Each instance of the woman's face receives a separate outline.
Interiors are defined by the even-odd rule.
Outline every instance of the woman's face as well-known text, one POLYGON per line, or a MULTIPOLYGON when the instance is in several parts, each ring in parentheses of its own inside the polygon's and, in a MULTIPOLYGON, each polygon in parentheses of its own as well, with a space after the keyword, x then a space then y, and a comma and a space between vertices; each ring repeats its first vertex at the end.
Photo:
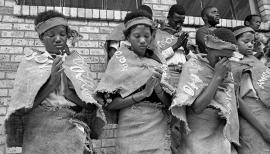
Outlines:
POLYGON ((150 44, 152 40, 152 36, 150 27, 149 26, 141 25, 137 25, 136 27, 132 29, 129 36, 128 35, 128 40, 131 44, 131 47, 134 52, 138 55, 140 56, 144 56, 147 48, 150 44))
POLYGON ((254 34, 250 32, 246 32, 244 33, 243 33, 241 37, 237 40, 239 52, 246 56, 251 55, 253 54, 254 42, 254 34))
POLYGON ((56 26, 48 30, 43 34, 42 41, 47 51, 51 54, 61 54, 61 52, 59 51, 65 50, 67 46, 66 44, 67 42, 67 30, 65 26, 61 25, 57 26, 56 26))

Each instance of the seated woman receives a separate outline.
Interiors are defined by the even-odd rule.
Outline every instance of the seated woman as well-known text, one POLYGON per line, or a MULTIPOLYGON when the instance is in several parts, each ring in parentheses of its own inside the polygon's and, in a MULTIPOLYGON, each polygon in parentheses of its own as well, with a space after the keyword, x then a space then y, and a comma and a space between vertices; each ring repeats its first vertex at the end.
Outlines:
POLYGON ((131 46, 123 46, 118 49, 108 64, 106 71, 96 89, 96 96, 105 98, 105 107, 110 110, 114 110, 119 111, 118 122, 118 127, 116 145, 116 154, 144 154, 148 153, 155 154, 167 154, 171 153, 168 132, 169 131, 168 118, 166 111, 171 101, 170 92, 166 85, 161 78, 164 71, 162 65, 161 61, 155 53, 156 52, 149 49, 147 49, 154 37, 153 26, 154 24, 149 15, 144 12, 136 11, 127 14, 124 21, 125 25, 125 29, 124 33, 127 40, 130 42, 131 46))
POLYGON ((186 62, 183 67, 176 93, 170 108, 173 115, 182 121, 185 129, 184 129, 181 144, 182 148, 181 153, 186 154, 229 154, 236 153, 233 144, 239 145, 239 140, 238 136, 239 132, 239 128, 237 108, 236 100, 234 90, 234 82, 230 70, 230 63, 228 58, 232 57, 233 53, 238 48, 231 42, 236 42, 233 34, 230 30, 221 28, 214 30, 215 35, 228 37, 225 39, 221 39, 221 38, 209 35, 206 38, 207 54, 197 54, 186 62))
POLYGON ((252 54, 254 49, 254 36, 255 32, 252 28, 243 26, 239 26, 234 28, 234 34, 236 38, 239 52, 245 56, 239 63, 234 66, 238 73, 239 83, 240 87, 238 93, 239 108, 240 118, 240 143, 241 145, 238 150, 239 154, 270 154, 270 94, 270 79, 269 68, 264 65, 264 63, 259 60, 252 54))
POLYGON ((7 145, 11 151, 13 147, 22 147, 22 153, 29 154, 74 154, 93 153, 91 142, 91 137, 97 138, 105 121, 101 107, 93 98, 91 95, 95 87, 95 83, 90 74, 89 66, 85 63, 83 58, 75 51, 70 52, 67 44, 67 40, 72 37, 78 36, 78 32, 71 30, 68 26, 67 21, 62 14, 54 11, 46 11, 39 14, 35 20, 35 27, 40 39, 46 48, 41 50, 34 49, 24 54, 25 58, 21 63, 18 69, 16 79, 14 85, 14 94, 10 103, 6 123, 7 145))

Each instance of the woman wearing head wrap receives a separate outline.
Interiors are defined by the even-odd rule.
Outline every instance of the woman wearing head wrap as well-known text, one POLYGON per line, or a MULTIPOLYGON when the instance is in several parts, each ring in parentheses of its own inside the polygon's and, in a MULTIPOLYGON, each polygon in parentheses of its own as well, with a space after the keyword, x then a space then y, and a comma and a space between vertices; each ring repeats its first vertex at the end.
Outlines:
MULTIPOLYGON (((105 49, 107 53, 108 57, 108 62, 110 60, 114 53, 118 50, 121 45, 122 44, 126 44, 125 37, 123 31, 125 28, 124 24, 122 23, 119 24, 119 25, 115 27, 111 33, 107 36, 105 44, 105 49)), ((141 5, 138 9, 138 10, 145 11, 145 13, 148 13, 152 18, 153 14, 152 9, 147 5, 141 5)))
MULTIPOLYGON (((95 87, 95 83, 93 79, 90 75, 90 71, 88 66, 80 55, 75 51, 70 51, 66 41, 73 36, 74 40, 79 36, 75 31, 69 29, 67 21, 63 15, 54 11, 46 11, 39 14, 35 20, 36 30, 42 43, 44 44, 45 50, 41 50, 33 49, 25 54, 25 58, 21 63, 18 69, 16 79, 14 85, 14 94, 9 106, 6 123, 7 143, 7 147, 22 147, 22 153, 29 154, 72 154, 93 153, 91 141, 91 137, 97 138, 105 121, 101 107, 93 98, 91 95, 95 87)), ((7 149, 12 151, 12 148, 7 149)), ((19 148, 13 148, 18 150, 19 148)))
POLYGON ((222 33, 230 33, 226 36, 232 36, 226 41, 222 40, 216 36, 207 35, 205 39, 207 55, 201 54, 196 55, 190 59, 184 64, 176 92, 176 94, 170 107, 172 114, 182 121, 185 130, 183 134, 182 139, 180 142, 182 147, 181 153, 186 154, 229 154, 236 153, 233 144, 239 144, 238 138, 239 130, 238 118, 236 100, 234 90, 234 82, 230 70, 230 64, 228 58, 230 58, 236 50, 236 45, 229 43, 235 39, 232 33, 229 30, 224 29, 215 31, 212 32, 217 34, 222 33))
POLYGON ((244 26, 240 26, 235 28, 234 29, 234 34, 236 38, 239 52, 245 56, 239 63, 235 63, 233 67, 235 79, 239 84, 238 97, 240 117, 240 143, 241 145, 238 150, 239 154, 270 154, 270 94, 270 70, 259 60, 253 55, 254 41, 254 36, 255 32, 252 28, 244 26))
POLYGON ((165 111, 170 103, 170 95, 167 93, 171 93, 162 79, 164 72, 161 61, 157 53, 149 48, 149 46, 153 40, 153 29, 154 23, 148 15, 140 11, 128 13, 124 21, 125 25, 125 29, 124 34, 131 46, 123 46, 119 48, 109 62, 106 70, 96 90, 96 95, 99 97, 103 97, 105 101, 105 106, 107 109, 119 111, 118 122, 118 127, 116 145, 116 150, 118 154, 144 154, 149 153, 153 154, 158 153, 167 154, 171 154, 169 141, 170 137, 168 133, 168 117, 165 111))

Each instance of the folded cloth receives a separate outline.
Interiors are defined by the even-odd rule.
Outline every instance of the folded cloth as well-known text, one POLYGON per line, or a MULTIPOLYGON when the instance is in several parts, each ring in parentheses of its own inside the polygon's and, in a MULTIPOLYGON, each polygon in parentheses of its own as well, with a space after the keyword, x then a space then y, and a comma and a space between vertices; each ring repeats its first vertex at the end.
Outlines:
MULTIPOLYGON (((114 56, 112 58, 109 62, 107 68, 98 85, 95 91, 96 96, 100 93, 119 93, 121 97, 125 97, 129 95, 134 92, 146 83, 148 79, 152 76, 155 67, 160 67, 165 73, 166 66, 159 62, 151 58, 145 57, 140 57, 130 50, 126 46, 122 46, 119 50, 115 52, 114 56)), ((168 90, 171 90, 166 82, 162 82, 163 87, 168 90)), ((152 55, 157 57, 155 54, 152 55)))
MULTIPOLYGON (((6 121, 7 125, 12 125, 9 129, 16 129, 15 126, 17 126, 20 130, 20 123, 18 123, 18 118, 22 117, 25 113, 38 106, 34 101, 36 96, 41 87, 46 83, 50 76, 51 72, 52 62, 53 64, 52 57, 45 51, 39 51, 34 49, 25 55, 25 59, 21 63, 18 69, 16 79, 14 83, 14 91, 7 113, 6 117, 6 121)), ((96 108, 95 112, 97 118, 101 119, 103 127, 106 122, 105 116, 101 106, 92 96, 93 91, 95 88, 95 82, 91 76, 90 73, 89 67, 82 57, 75 51, 69 55, 63 57, 63 62, 62 66, 65 74, 69 79, 74 87, 74 89, 79 98, 85 103, 85 108, 89 104, 93 104, 96 108)), ((8 135, 14 135, 11 133, 7 130, 8 135)), ((17 130, 10 130, 13 131, 17 130)))

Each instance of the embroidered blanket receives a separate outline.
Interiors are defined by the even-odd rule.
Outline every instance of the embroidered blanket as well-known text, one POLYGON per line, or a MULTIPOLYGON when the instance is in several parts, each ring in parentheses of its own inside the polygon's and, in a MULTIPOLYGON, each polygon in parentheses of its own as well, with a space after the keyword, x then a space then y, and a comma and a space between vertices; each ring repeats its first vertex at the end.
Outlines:
MULTIPOLYGON (((207 60, 199 55, 195 56, 197 57, 193 57, 184 65, 176 93, 171 106, 170 109, 173 115, 180 119, 185 124, 187 131, 189 131, 185 109, 186 106, 191 106, 199 95, 204 91, 213 78, 214 72, 213 68, 208 64, 207 60)), ((232 74, 230 72, 226 78, 225 78, 223 83, 219 86, 217 91, 214 97, 211 101, 208 107, 213 108, 218 110, 220 117, 226 119, 226 125, 224 129, 224 134, 229 140, 238 144, 238 131, 239 127, 238 120, 236 100, 235 96, 234 89, 232 74)))
MULTIPOLYGON (((152 75, 155 67, 159 67, 166 70, 165 66, 153 59, 145 57, 140 57, 123 45, 119 50, 115 52, 114 56, 112 58, 109 62, 106 70, 102 78, 95 91, 95 93, 119 93, 123 98, 126 97, 144 85, 147 81, 152 75)), ((170 87, 166 82, 162 82, 162 84, 167 91, 168 92, 171 90, 170 87)), ((173 89, 172 91, 169 93, 173 93, 173 89)))
MULTIPOLYGON (((16 79, 14 85, 14 91, 9 107, 6 118, 7 118, 13 113, 17 110, 22 109, 29 109, 33 107, 35 97, 40 89, 46 82, 50 78, 51 69, 53 61, 47 52, 44 52, 33 49, 33 51, 27 53, 25 59, 21 63, 18 69, 16 79)), ((92 103, 98 106, 99 109, 97 115, 105 121, 104 117, 104 113, 102 112, 101 105, 96 102, 93 98, 91 94, 95 88, 95 82, 91 76, 90 71, 88 66, 82 57, 75 51, 71 55, 63 57, 64 62, 62 66, 64 68, 64 72, 71 81, 74 86, 75 90, 77 94, 81 100, 87 103, 92 103)))
POLYGON ((239 62, 234 62, 232 67, 233 67, 234 72, 232 73, 237 74, 238 72, 238 76, 242 75, 243 72, 248 71, 249 71, 251 76, 252 82, 257 94, 262 102, 268 107, 270 107, 270 97, 269 93, 270 89, 270 69, 267 67, 260 61, 255 57, 254 56, 250 56, 248 57, 244 57, 244 59, 239 62))

